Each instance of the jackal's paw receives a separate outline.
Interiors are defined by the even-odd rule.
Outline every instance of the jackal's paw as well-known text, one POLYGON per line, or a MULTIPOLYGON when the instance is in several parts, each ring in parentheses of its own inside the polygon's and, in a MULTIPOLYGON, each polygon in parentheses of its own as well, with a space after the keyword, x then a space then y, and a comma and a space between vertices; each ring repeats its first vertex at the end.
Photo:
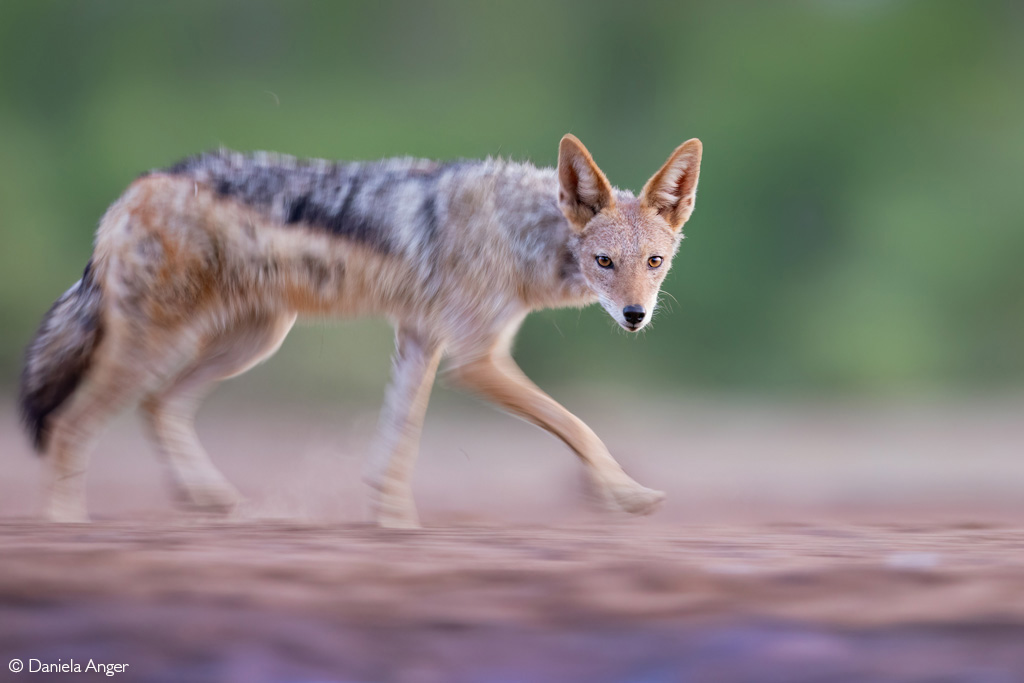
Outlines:
POLYGON ((43 517, 48 521, 56 523, 68 523, 81 524, 88 523, 90 520, 84 503, 74 503, 66 501, 51 499, 47 504, 43 511, 43 517))
POLYGON ((625 512, 636 515, 648 515, 652 513, 659 507, 666 497, 665 492, 648 488, 640 485, 634 485, 630 487, 615 487, 612 492, 616 504, 625 512))
POLYGON ((401 529, 417 529, 421 528, 416 510, 411 496, 374 490, 371 496, 371 515, 374 522, 382 528, 401 529))
POLYGON ((418 517, 415 513, 411 514, 390 514, 378 512, 375 516, 375 523, 382 528, 393 529, 418 529, 422 528, 419 522, 418 517))
POLYGON ((226 483, 214 485, 210 484, 193 487, 184 491, 178 491, 176 496, 179 504, 186 510, 207 514, 227 515, 234 511, 245 499, 234 486, 226 483))
POLYGON ((654 512, 664 500, 666 496, 664 492, 647 488, 631 480, 626 482, 607 484, 596 484, 592 490, 594 495, 602 506, 609 510, 627 513, 633 515, 648 515, 654 512))

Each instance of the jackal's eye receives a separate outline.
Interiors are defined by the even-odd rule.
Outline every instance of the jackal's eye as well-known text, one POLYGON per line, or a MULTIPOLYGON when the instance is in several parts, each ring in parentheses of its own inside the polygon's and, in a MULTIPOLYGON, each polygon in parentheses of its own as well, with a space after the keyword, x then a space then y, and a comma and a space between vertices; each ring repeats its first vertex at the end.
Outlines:
POLYGON ((653 256, 648 259, 648 265, 652 268, 659 268, 663 261, 663 258, 659 256, 653 256))
POLYGON ((596 257, 596 261, 601 268, 612 268, 613 264, 611 259, 605 255, 600 255, 596 257))

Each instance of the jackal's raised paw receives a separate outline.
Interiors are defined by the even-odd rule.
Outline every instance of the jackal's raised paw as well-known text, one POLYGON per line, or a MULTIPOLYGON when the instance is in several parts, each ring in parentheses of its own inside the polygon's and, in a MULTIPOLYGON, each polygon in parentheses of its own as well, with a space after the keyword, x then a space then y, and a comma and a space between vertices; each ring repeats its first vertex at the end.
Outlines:
POLYGON ((622 482, 606 483, 590 480, 588 488, 589 497, 597 503, 603 509, 614 512, 621 512, 633 515, 648 515, 656 511, 666 497, 665 492, 647 488, 630 479, 622 482))

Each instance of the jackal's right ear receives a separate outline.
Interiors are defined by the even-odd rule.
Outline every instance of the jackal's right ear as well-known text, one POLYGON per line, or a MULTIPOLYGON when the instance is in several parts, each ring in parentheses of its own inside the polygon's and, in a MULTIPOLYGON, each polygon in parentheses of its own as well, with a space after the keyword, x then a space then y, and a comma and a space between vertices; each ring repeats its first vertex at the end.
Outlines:
POLYGON ((642 205, 652 208, 664 217, 674 231, 678 232, 688 219, 693 211, 701 162, 702 146, 701 141, 695 138, 684 143, 677 148, 659 171, 647 182, 641 193, 641 201, 642 205))
POLYGON ((558 162, 559 192, 559 204, 562 211, 572 226, 581 231, 591 219, 603 209, 615 205, 610 184, 602 171, 598 168, 589 152, 573 134, 566 134, 560 142, 558 162))

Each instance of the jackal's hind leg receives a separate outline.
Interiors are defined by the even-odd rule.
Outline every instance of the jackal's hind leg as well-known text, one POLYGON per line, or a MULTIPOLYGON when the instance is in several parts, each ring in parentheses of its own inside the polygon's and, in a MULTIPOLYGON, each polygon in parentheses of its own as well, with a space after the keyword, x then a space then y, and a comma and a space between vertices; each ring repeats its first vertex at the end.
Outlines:
POLYGON ((400 327, 397 332, 391 382, 387 390, 380 418, 372 456, 366 467, 364 478, 371 488, 371 515, 379 526, 398 528, 417 528, 419 524, 411 489, 411 479, 418 450, 423 421, 442 350, 440 346, 413 332, 400 327))
POLYGON ((244 372, 276 352, 295 321, 295 314, 279 316, 256 316, 239 323, 205 344, 192 362, 179 374, 159 390, 149 394, 142 404, 141 411, 150 433, 167 467, 173 489, 179 502, 188 508, 212 512, 230 512, 243 500, 238 491, 213 464, 199 442, 194 426, 194 419, 200 403, 218 381, 244 372))
POLYGON ((502 408, 539 426, 561 439, 576 453, 585 466, 593 494, 604 507, 633 514, 649 514, 657 508, 665 497, 665 493, 642 486, 626 474, 594 432, 584 423, 541 390, 519 369, 505 348, 499 346, 488 354, 466 361, 454 360, 453 374, 459 383, 502 408))
POLYGON ((131 390, 133 379, 126 376, 112 378, 108 377, 98 380, 87 381, 71 398, 68 404, 55 419, 45 456, 47 476, 43 515, 49 521, 65 523, 83 523, 88 521, 86 498, 86 471, 91 452, 101 431, 116 414, 136 397, 131 390))
POLYGON ((123 409, 136 402, 148 390, 164 381, 185 358, 194 354, 194 344, 187 338, 178 339, 176 344, 159 344, 150 339, 139 338, 123 321, 109 325, 109 332, 100 345, 82 384, 55 417, 45 457, 48 470, 47 488, 43 515, 54 522, 86 522, 85 474, 90 453, 95 441, 108 422, 123 409))

